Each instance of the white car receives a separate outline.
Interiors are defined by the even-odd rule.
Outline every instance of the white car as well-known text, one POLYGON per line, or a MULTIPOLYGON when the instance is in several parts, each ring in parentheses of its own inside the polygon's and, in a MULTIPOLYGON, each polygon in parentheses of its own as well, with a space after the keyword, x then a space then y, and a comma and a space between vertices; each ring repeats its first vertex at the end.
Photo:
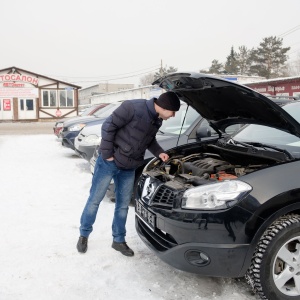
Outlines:
POLYGON ((98 144, 99 146, 101 139, 101 131, 102 125, 105 120, 106 119, 103 119, 94 124, 94 123, 86 126, 82 129, 75 139, 74 144, 76 153, 80 156, 88 161, 92 158, 95 149, 98 144))

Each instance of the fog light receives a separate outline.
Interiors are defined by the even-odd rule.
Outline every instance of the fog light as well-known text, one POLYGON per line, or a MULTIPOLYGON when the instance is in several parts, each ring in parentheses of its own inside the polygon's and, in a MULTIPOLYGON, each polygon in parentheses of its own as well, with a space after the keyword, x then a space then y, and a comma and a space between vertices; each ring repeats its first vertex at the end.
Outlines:
POLYGON ((185 259, 191 264, 195 266, 202 267, 207 265, 210 263, 210 259, 208 255, 201 251, 197 250, 188 250, 185 254, 185 259))

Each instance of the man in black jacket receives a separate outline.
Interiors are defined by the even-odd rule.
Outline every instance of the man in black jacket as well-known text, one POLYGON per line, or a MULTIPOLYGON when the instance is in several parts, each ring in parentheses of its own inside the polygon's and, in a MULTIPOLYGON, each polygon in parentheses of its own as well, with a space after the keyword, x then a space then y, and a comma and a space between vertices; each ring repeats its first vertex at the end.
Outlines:
POLYGON ((179 110, 180 106, 180 101, 176 94, 172 92, 167 92, 160 95, 158 99, 154 98, 150 100, 141 99, 124 101, 102 125, 102 139, 99 150, 99 156, 96 163, 89 197, 81 216, 80 236, 77 245, 77 251, 84 254, 87 250, 89 234, 92 232, 99 206, 106 193, 112 179, 114 179, 116 196, 114 216, 112 226, 112 233, 113 239, 112 248, 127 256, 134 256, 133 250, 128 247, 125 240, 126 232, 126 221, 134 183, 135 169, 143 164, 145 151, 148 149, 154 156, 159 157, 162 161, 166 161, 169 157, 160 146, 156 140, 156 134, 163 121, 175 116, 175 112, 179 110))

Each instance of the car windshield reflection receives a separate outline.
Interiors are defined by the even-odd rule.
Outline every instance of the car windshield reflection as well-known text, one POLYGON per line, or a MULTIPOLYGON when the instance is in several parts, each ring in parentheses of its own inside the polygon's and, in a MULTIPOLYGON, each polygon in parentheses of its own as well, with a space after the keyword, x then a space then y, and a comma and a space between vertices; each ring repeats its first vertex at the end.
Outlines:
MULTIPOLYGON (((256 143, 267 144, 287 150, 291 153, 296 157, 300 157, 300 138, 296 136, 285 131, 265 126, 252 124, 246 126, 240 131, 233 136, 233 140, 246 143, 256 143)), ((300 123, 300 102, 284 105, 282 108, 288 112, 296 121, 300 123)))

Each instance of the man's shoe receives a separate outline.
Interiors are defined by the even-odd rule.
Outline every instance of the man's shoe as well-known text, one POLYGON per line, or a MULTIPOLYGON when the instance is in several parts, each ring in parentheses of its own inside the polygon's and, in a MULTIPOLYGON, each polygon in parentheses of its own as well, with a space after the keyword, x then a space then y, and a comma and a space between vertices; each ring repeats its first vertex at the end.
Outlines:
POLYGON ((78 252, 83 253, 85 253, 87 251, 88 245, 88 238, 83 236, 80 236, 77 244, 77 248, 78 252))
POLYGON ((123 255, 128 256, 134 256, 134 251, 127 246, 126 242, 116 243, 118 242, 113 242, 112 244, 112 248, 116 250, 116 251, 120 251, 123 255))

